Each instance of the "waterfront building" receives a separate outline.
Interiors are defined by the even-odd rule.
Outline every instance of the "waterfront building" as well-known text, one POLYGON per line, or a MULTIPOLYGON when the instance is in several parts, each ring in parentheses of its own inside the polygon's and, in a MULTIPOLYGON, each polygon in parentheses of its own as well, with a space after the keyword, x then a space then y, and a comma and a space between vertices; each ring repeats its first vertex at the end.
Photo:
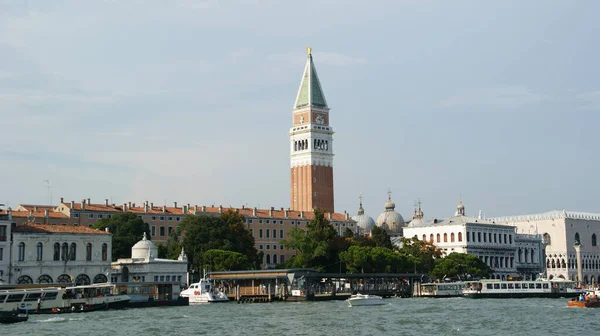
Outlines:
POLYGON ((297 211, 312 211, 317 208, 330 212, 334 212, 333 161, 333 129, 330 125, 329 108, 317 74, 310 48, 308 48, 308 53, 303 75, 293 108, 293 125, 289 132, 290 139, 291 183, 290 209, 297 211))
POLYGON ((74 283, 79 285, 86 284, 107 282, 110 268, 112 236, 108 231, 97 230, 84 226, 53 225, 25 223, 14 227, 12 231, 10 266, 8 277, 8 284, 61 283, 68 284, 74 283))
POLYGON ((404 237, 415 237, 421 240, 431 242, 441 249, 446 255, 454 252, 471 254, 478 257, 494 270, 493 277, 499 279, 506 279, 510 276, 516 276, 520 271, 527 270, 520 276, 532 278, 538 273, 542 266, 540 249, 541 243, 541 236, 537 237, 526 235, 522 236, 517 234, 515 228, 492 221, 480 218, 468 217, 465 213, 465 206, 461 201, 454 216, 441 219, 423 220, 419 215, 420 209, 416 212, 417 216, 404 229, 404 237), (518 248, 534 250, 535 246, 539 249, 529 254, 527 262, 515 261, 515 256, 518 248), (537 270, 533 265, 537 265, 537 270))
POLYGON ((182 248, 180 255, 177 260, 166 259, 158 258, 158 247, 150 240, 148 240, 145 232, 143 238, 134 245, 131 249, 131 258, 123 259, 119 259, 111 264, 111 282, 178 282, 179 284, 188 283, 187 268, 188 270, 188 259, 182 248))
MULTIPOLYGON (((518 233, 542 236, 545 249, 544 258, 546 273, 549 278, 559 278, 577 281, 586 284, 600 284, 600 247, 598 240, 600 233, 600 214, 558 210, 538 214, 502 217, 493 219, 496 222, 515 227, 518 233), (582 277, 578 278, 576 242, 579 242, 582 277)), ((518 253, 523 255, 523 261, 528 255, 527 250, 518 253)))
POLYGON ((359 208, 356 216, 351 217, 356 223, 356 232, 363 235, 370 235, 371 231, 375 225, 375 221, 369 216, 365 212, 362 203, 362 195, 359 197, 360 201, 359 208))
POLYGON ((391 199, 391 191, 388 190, 388 201, 384 204, 385 211, 379 215, 377 219, 375 224, 379 227, 385 229, 390 236, 395 237, 403 237, 403 229, 405 226, 405 222, 403 218, 399 213, 395 211, 395 203, 391 199))
POLYGON ((12 222, 9 214, 4 210, 0 209, 0 284, 8 282, 8 278, 10 263, 10 250, 11 224, 12 222))

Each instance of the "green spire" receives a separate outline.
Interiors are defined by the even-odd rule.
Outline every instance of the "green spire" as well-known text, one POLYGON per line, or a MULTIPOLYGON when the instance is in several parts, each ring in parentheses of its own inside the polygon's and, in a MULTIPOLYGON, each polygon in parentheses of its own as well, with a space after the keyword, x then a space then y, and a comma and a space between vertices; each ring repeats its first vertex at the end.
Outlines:
POLYGON ((302 79, 295 103, 293 108, 297 109, 309 106, 313 106, 323 108, 328 108, 314 64, 310 48, 309 46, 307 61, 302 79))

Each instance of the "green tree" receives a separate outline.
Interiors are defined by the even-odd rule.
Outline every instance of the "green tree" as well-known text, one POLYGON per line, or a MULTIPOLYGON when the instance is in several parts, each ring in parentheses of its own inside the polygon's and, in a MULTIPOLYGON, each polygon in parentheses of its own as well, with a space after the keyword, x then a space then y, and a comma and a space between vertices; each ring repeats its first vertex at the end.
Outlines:
POLYGON ((166 243, 167 244, 159 243, 156 244, 158 249, 158 257, 161 258, 172 259, 176 259, 179 257, 181 250, 181 243, 180 245, 178 230, 172 230, 166 243))
POLYGON ((413 269, 421 273, 430 273, 435 266, 435 261, 442 257, 442 251, 432 243, 420 240, 415 237, 410 238, 401 238, 402 246, 399 250, 399 252, 408 256, 412 259, 413 269))
POLYGON ((112 254, 113 262, 120 258, 131 258, 131 249, 133 245, 142 239, 144 232, 148 240, 150 237, 149 225, 132 213, 119 213, 113 215, 109 218, 104 218, 98 221, 92 228, 103 230, 108 228, 112 235, 112 254))
POLYGON ((353 238, 355 235, 355 233, 348 227, 347 226, 343 233, 342 237, 345 238, 353 238))
POLYGON ((383 272, 390 273, 405 272, 410 262, 410 258, 405 255, 384 247, 356 246, 357 245, 349 247, 348 250, 340 253, 340 259, 346 263, 348 270, 352 273, 366 273, 383 272))
POLYGON ((393 249, 393 246, 390 238, 385 229, 375 226, 371 231, 371 240, 374 242, 375 246, 388 248, 389 249, 393 249))
POLYGON ((280 241, 287 249, 296 250, 296 255, 286 263, 286 267, 299 268, 315 268, 326 271, 334 271, 340 269, 339 249, 346 245, 344 238, 338 237, 336 230, 326 218, 322 210, 316 208, 313 219, 307 225, 307 229, 292 228, 289 232, 289 239, 280 241))
POLYGON ((219 271, 242 270, 247 269, 253 266, 246 256, 241 253, 236 252, 212 249, 205 252, 203 256, 203 260, 205 261, 205 266, 212 271, 219 271))
POLYGON ((252 265, 256 265, 259 259, 259 254, 254 245, 254 239, 243 224, 244 218, 238 214, 226 212, 219 217, 203 215, 193 216, 189 216, 184 219, 181 224, 183 238, 180 242, 186 253, 192 269, 198 270, 199 274, 203 266, 209 262, 204 257, 205 252, 213 249, 237 252, 246 256, 252 265))
POLYGON ((439 279, 446 277, 453 278, 457 278, 464 281, 470 277, 489 277, 493 272, 493 270, 479 258, 470 254, 453 252, 444 258, 437 260, 434 268, 431 272, 431 274, 439 279))

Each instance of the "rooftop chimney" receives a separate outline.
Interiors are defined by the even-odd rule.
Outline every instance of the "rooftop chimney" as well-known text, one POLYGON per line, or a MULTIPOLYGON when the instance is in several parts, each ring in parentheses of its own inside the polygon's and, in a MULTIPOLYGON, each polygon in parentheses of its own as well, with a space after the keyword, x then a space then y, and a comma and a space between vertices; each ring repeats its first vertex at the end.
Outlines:
POLYGON ((123 212, 127 212, 128 207, 127 209, 127 203, 123 203, 123 212))
POLYGON ((144 205, 144 212, 147 213, 148 213, 148 202, 145 202, 144 205))
POLYGON ((282 207, 281 206, 280 211, 284 211, 284 208, 282 207))
POLYGON ((201 208, 202 213, 203 212, 206 212, 206 206, 203 205, 201 208))
POLYGON ((87 204, 90 205, 91 203, 91 199, 89 198, 87 198, 87 204))
POLYGON ((150 210, 154 209, 153 208, 153 202, 151 202, 150 205, 150 210))
POLYGON ((32 210, 30 210, 29 215, 32 216, 33 216, 34 211, 32 210))
POLYGON ((328 219, 331 220, 332 220, 332 213, 328 213, 328 219))
POLYGON ((37 210, 37 206, 34 206, 33 209, 34 212, 37 212, 38 208, 37 210))
POLYGON ((177 208, 177 202, 173 202, 173 207, 176 208, 177 208))
POLYGON ((271 207, 269 211, 269 216, 272 217, 273 217, 273 215, 274 207, 271 207))
POLYGON ((194 205, 194 212, 197 213, 198 211, 198 206, 196 205, 194 205))
POLYGON ((81 201, 81 206, 82 210, 85 210, 85 205, 86 203, 85 199, 81 201))
POLYGON ((110 232, 109 228, 107 226, 105 229, 105 232, 110 232))
POLYGON ((219 213, 222 213, 223 209, 222 205, 219 205, 219 213))
POLYGON ((245 209, 245 205, 242 205, 242 209, 245 209))
POLYGON ((349 220, 350 218, 349 212, 348 214, 345 210, 346 216, 346 220, 349 220))
POLYGON ((136 206, 135 202, 134 204, 133 202, 131 205, 132 208, 135 208, 136 206))
POLYGON ((303 218, 304 218, 304 211, 300 211, 300 217, 303 218))
POLYGON ((163 205, 162 210, 163 213, 166 213, 166 207, 167 206, 163 205))
POLYGON ((60 203, 63 203, 64 202, 64 198, 62 196, 60 199, 60 203))
POLYGON ((44 211, 44 215, 47 219, 49 216, 49 211, 50 210, 46 209, 44 211))
POLYGON ((182 214, 185 215, 187 215, 188 210, 188 206, 184 205, 183 206, 182 214))
POLYGON ((74 207, 75 203, 74 201, 71 201, 71 210, 74 210, 75 206, 74 207))
POLYGON ((105 205, 107 208, 109 204, 109 200, 107 199, 105 199, 105 205))
POLYGON ((256 217, 257 213, 257 209, 255 206, 253 209, 253 217, 256 217))
POLYGON ((132 206, 132 202, 128 202, 128 208, 130 209, 132 206))
POLYGON ((284 210, 284 214, 285 218, 288 218, 288 210, 284 210))

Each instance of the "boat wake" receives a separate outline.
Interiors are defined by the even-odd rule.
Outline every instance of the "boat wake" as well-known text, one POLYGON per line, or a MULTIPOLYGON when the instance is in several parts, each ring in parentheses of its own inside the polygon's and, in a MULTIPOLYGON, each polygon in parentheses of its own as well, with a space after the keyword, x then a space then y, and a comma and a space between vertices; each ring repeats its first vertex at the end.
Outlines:
POLYGON ((31 322, 40 323, 59 322, 67 322, 67 319, 62 317, 53 317, 48 319, 42 320, 37 320, 31 322))

